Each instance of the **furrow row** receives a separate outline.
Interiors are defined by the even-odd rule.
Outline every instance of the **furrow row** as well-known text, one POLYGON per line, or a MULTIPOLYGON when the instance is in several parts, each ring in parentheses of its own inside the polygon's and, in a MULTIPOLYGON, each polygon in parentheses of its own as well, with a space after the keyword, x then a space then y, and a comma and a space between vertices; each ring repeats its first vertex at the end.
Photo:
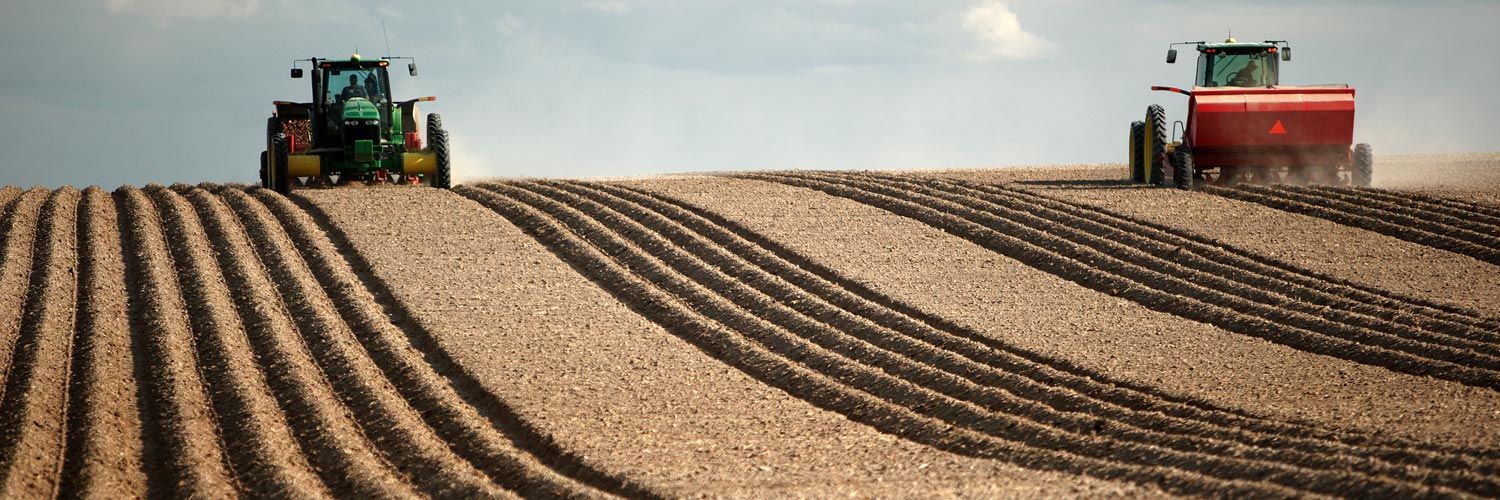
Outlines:
MULTIPOLYGON (((933 326, 856 295, 708 221, 658 199, 627 189, 601 184, 560 183, 556 186, 589 198, 631 218, 701 258, 710 265, 723 270, 803 314, 845 331, 872 336, 870 342, 890 346, 981 384, 997 387, 1060 411, 1104 418, 1141 429, 1175 435, 1168 439, 1185 443, 1183 436, 1209 438, 1208 442, 1194 442, 1189 449, 1204 450, 1223 445, 1220 440, 1273 449, 1290 449, 1314 455, 1296 460, 1302 463, 1323 461, 1323 455, 1367 457, 1403 464, 1420 464, 1434 470, 1477 467, 1472 459, 1427 452, 1405 445, 1364 447, 1348 445, 1309 428, 1264 421, 1167 401, 1148 394, 1100 383, 1093 378, 1077 376, 1014 354, 1015 347, 975 341, 981 336, 933 326)), ((1457 479, 1455 485, 1469 480, 1457 479)))
POLYGON ((1493 264, 1500 264, 1500 239, 1462 229, 1424 221, 1392 213, 1369 215, 1378 211, 1369 207, 1332 200, 1325 196, 1302 194, 1282 188, 1251 186, 1228 188, 1213 186, 1203 186, 1202 191, 1229 198, 1256 203, 1288 212, 1317 217, 1341 224, 1368 230, 1420 244, 1465 255, 1493 264))
POLYGON ((304 261, 300 248, 262 201, 235 189, 222 189, 219 194, 236 213, 270 272, 311 352, 342 402, 364 426, 366 435, 384 455, 418 490, 435 495, 480 496, 504 496, 505 492, 489 480, 470 463, 455 455, 450 444, 439 437, 424 423, 421 409, 412 407, 359 342, 364 331, 358 332, 340 316, 336 302, 341 299, 320 286, 314 275, 318 263, 304 261))
POLYGON ((145 188, 162 220, 169 249, 176 265, 178 282, 192 331, 199 365, 234 474, 247 494, 259 497, 284 496, 309 497, 327 494, 297 447, 285 418, 257 368, 227 286, 215 262, 205 234, 195 214, 178 195, 158 185, 145 188))
POLYGON ((1500 224, 1500 208, 1494 207, 1472 202, 1411 192, 1382 189, 1333 186, 1318 186, 1324 190, 1365 196, 1458 217, 1484 221, 1494 224, 1500 224))
POLYGON ((76 221, 79 192, 70 187, 51 192, 43 207, 37 224, 32 268, 24 312, 20 319, 20 330, 6 373, 4 398, 0 402, 0 490, 21 497, 50 497, 56 495, 66 440, 65 431, 71 347, 75 319, 77 246, 76 221))
POLYGON ((415 495, 415 491, 381 455, 334 391, 310 352, 310 346, 301 336, 289 308, 255 253, 249 236, 222 201, 202 189, 178 187, 178 191, 190 201, 203 225, 243 323, 250 346, 259 360, 267 383, 275 394, 304 454, 331 491, 368 498, 415 495))
POLYGON ((84 497, 140 497, 146 494, 146 484, 137 380, 133 369, 124 257, 117 211, 112 196, 97 188, 84 190, 79 212, 77 230, 79 240, 77 334, 73 344, 65 464, 61 474, 60 490, 84 497))
MULTIPOLYGON (((1288 487, 1402 489, 1400 482, 1342 474, 1325 474, 1294 466, 1253 459, 1226 459, 1220 455, 1257 455, 1262 451, 1201 441, 1191 444, 1157 433, 1145 432, 1086 415, 1055 411, 914 360, 916 356, 933 357, 931 349, 915 356, 887 350, 907 338, 865 331, 864 337, 841 330, 857 328, 853 324, 832 325, 797 312, 780 302, 800 300, 794 297, 779 298, 760 292, 717 267, 728 263, 705 263, 666 240, 593 203, 528 183, 518 187, 559 198, 550 200, 523 193, 509 193, 548 212, 576 232, 586 232, 594 242, 606 241, 612 255, 628 257, 631 269, 644 270, 663 290, 675 295, 695 309, 749 337, 784 357, 813 361, 809 366, 831 378, 846 381, 851 387, 955 425, 1003 439, 1042 448, 1128 464, 1170 468, 1229 480, 1262 479, 1288 487), (884 339, 885 346, 871 345, 884 339)), ((507 190, 509 186, 489 186, 496 190, 507 190)))
POLYGON ((1475 386, 1500 387, 1500 373, 1486 368, 1471 366, 1443 358, 1451 353, 1460 359, 1475 358, 1475 354, 1388 337, 1369 330, 1343 326, 1315 316, 1292 313, 1193 283, 1176 276, 1179 272, 1162 272, 1123 258, 1139 257, 1139 251, 1120 247, 1121 255, 1107 253, 954 201, 883 184, 851 179, 828 179, 810 175, 746 174, 750 177, 811 188, 890 210, 956 234, 1032 266, 1089 287, 1111 293, 1160 310, 1309 351, 1416 374, 1447 378, 1475 386), (1322 333, 1326 329, 1352 336, 1352 340, 1322 333), (1407 347, 1424 355, 1397 350, 1391 347, 1407 347))
POLYGON ((1476 326, 1446 322, 1436 317, 1414 317, 1412 311, 1370 305, 1284 279, 1249 262, 1231 258, 1231 254, 1151 232, 1150 228, 1119 224, 1106 224, 1035 197, 1001 190, 981 190, 948 181, 913 179, 891 176, 858 175, 845 178, 867 179, 941 198, 1005 218, 1038 230, 1044 230, 1114 256, 1127 257, 1144 267, 1166 271, 1189 280, 1256 303, 1274 305, 1308 317, 1318 317, 1357 329, 1345 338, 1354 338, 1370 331, 1390 337, 1386 343, 1412 353, 1427 354, 1410 346, 1436 345, 1453 349, 1446 354, 1474 352, 1474 364, 1493 367, 1500 364, 1500 334, 1476 326))
MULTIPOLYGON (((655 219, 656 230, 648 229, 645 221, 625 219, 618 210, 602 208, 597 202, 536 184, 520 183, 516 186, 536 192, 584 213, 619 236, 744 311, 852 362, 866 365, 935 394, 939 401, 963 403, 1014 416, 1021 426, 1035 425, 1032 436, 1057 432, 1057 449, 1070 449, 1062 440, 1102 437, 1127 450, 1132 443, 1171 450, 1185 454, 1206 453, 1211 458, 1195 458, 1208 464, 1223 455, 1245 460, 1237 466, 1246 470, 1308 467, 1340 471, 1351 469, 1466 488, 1497 489, 1494 482, 1462 476, 1445 477, 1442 471, 1424 471, 1412 474, 1405 468, 1334 455, 1311 454, 1279 447, 1264 448, 1231 441, 1234 436, 1211 431, 1206 436, 1182 429, 1179 424, 1094 403, 1060 410, 1043 401, 1017 396, 1017 380, 1004 376, 1003 372, 936 347, 953 339, 938 339, 933 343, 923 343, 854 315, 795 288, 781 278, 731 256, 716 245, 679 231, 674 234, 655 219)), ((1101 458, 1118 458, 1119 451, 1101 458)))
POLYGON ((176 271, 156 210, 144 193, 137 189, 123 188, 114 193, 121 212, 120 225, 125 237, 127 264, 127 285, 131 293, 131 335, 136 377, 141 385, 140 396, 149 494, 156 496, 172 494, 205 497, 228 497, 241 491, 228 464, 223 440, 220 436, 197 358, 193 334, 176 278, 176 271))
POLYGON ((1378 191, 1367 191, 1354 188, 1317 185, 1299 186, 1290 185, 1278 187, 1294 193, 1325 197, 1331 200, 1361 207, 1364 211, 1380 214, 1396 214, 1411 220, 1422 221, 1458 229, 1493 238, 1500 237, 1500 218, 1491 217, 1479 212, 1452 209, 1442 205, 1432 205, 1416 200, 1406 199, 1398 196, 1386 195, 1378 191))
MULTIPOLYGON (((1269 420, 1237 410, 1220 407, 1203 400, 1172 394, 1124 380, 1115 379, 1073 363, 1028 351, 922 310, 874 290, 733 221, 695 205, 654 192, 623 185, 601 184, 560 184, 578 190, 602 191, 655 211, 696 232, 779 277, 871 321, 914 338, 932 339, 934 344, 1048 386, 1065 389, 1134 410, 1161 413, 1166 416, 1286 438, 1304 438, 1348 445, 1360 450, 1370 447, 1382 449, 1381 456, 1399 463, 1421 463, 1440 468, 1472 468, 1476 463, 1468 459, 1450 459, 1448 455, 1463 456, 1471 451, 1369 435, 1333 432, 1310 425, 1269 420)), ((1481 454, 1472 458, 1494 460, 1494 454, 1481 454)))
MULTIPOLYGON (((21 331, 21 319, 24 312, 31 279, 36 241, 39 236, 37 226, 43 205, 49 197, 47 190, 35 189, 16 196, 5 207, 4 220, 0 223, 5 230, 6 238, 4 246, 0 248, 0 378, 10 371, 11 357, 21 331)), ((4 384, 0 382, 0 398, 5 394, 4 384)))
POLYGON ((549 436, 511 410, 506 403, 485 390, 444 352, 430 334, 422 330, 379 280, 369 275, 360 275, 355 269, 368 269, 368 262, 348 248, 347 240, 316 206, 295 203, 264 190, 255 190, 255 198, 276 217, 311 268, 313 277, 333 299, 343 320, 362 333, 357 339, 404 398, 417 408, 432 430, 449 443, 453 450, 495 482, 526 496, 590 497, 614 494, 639 497, 657 497, 653 492, 626 479, 601 472, 555 443, 549 436))
POLYGON ((1005 185, 977 184, 960 181, 951 182, 976 190, 1010 196, 1020 196, 1038 204, 1098 223, 1150 238, 1165 244, 1179 246, 1199 254, 1293 286, 1308 288, 1360 305, 1368 306, 1367 310, 1389 319, 1410 318, 1417 326, 1428 325, 1441 331, 1470 335, 1480 332, 1488 338, 1500 339, 1500 319, 1465 307, 1414 297, 1320 273, 1268 257, 1236 248, 1229 244, 1193 233, 1122 214, 1106 209, 1069 201, 1032 190, 1005 185))
POLYGON ((689 304, 707 291, 665 268, 662 264, 624 246, 601 229, 578 232, 555 219, 541 207, 558 210, 562 207, 515 188, 487 186, 507 193, 463 187, 454 190, 492 209, 528 233, 625 304, 709 354, 763 382, 772 385, 813 404, 891 434, 962 455, 1001 460, 1036 469, 1062 471, 1159 485, 1171 491, 1200 493, 1212 491, 1228 494, 1289 495, 1293 490, 1269 484, 1219 479, 1168 468, 1141 467, 1030 446, 1022 440, 1001 439, 934 417, 935 408, 910 402, 910 384, 892 383, 867 369, 832 360, 827 352, 794 342, 761 336, 758 328, 740 329, 739 321, 711 304, 689 304))

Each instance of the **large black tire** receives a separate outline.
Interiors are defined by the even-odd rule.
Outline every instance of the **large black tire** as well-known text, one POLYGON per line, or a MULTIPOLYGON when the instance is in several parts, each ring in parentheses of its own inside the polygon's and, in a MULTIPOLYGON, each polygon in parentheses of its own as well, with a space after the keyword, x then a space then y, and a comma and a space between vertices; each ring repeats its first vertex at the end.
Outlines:
POLYGON ((1144 160, 1149 171, 1147 176, 1149 184, 1157 186, 1164 186, 1166 181, 1164 170, 1166 166, 1166 117, 1164 109, 1159 105, 1152 105, 1148 106, 1145 123, 1145 132, 1146 136, 1144 160))
POLYGON ((1146 179, 1143 156, 1143 144, 1145 133, 1145 123, 1142 121, 1135 121, 1130 124, 1129 149, 1129 159, 1128 163, 1130 172, 1131 181, 1135 183, 1144 183, 1146 179))
POLYGON ((284 133, 275 136, 272 141, 274 156, 274 164, 272 169, 273 175, 271 187, 277 192, 284 195, 289 194, 293 181, 289 178, 288 171, 289 140, 284 133))
POLYGON ((1177 147, 1174 151, 1173 168, 1173 179, 1177 188, 1184 190, 1190 190, 1194 189, 1194 185, 1196 172, 1192 153, 1190 148, 1184 145, 1177 147))
POLYGON ((427 139, 429 146, 436 156, 436 164, 434 176, 429 182, 430 186, 443 189, 451 189, 451 176, 449 139, 446 131, 443 127, 440 115, 431 112, 427 117, 427 139))
POLYGON ((1359 187, 1367 187, 1371 185, 1373 173, 1373 154, 1372 147, 1368 144, 1363 143, 1355 145, 1353 155, 1353 168, 1351 172, 1351 185, 1359 187))
POLYGON ((273 142, 278 135, 284 134, 284 129, 282 123, 278 117, 274 116, 268 118, 267 123, 267 130, 265 138, 265 149, 261 155, 261 165, 260 174, 261 186, 265 188, 269 188, 273 187, 271 174, 273 173, 269 168, 268 155, 275 151, 275 147, 273 142))

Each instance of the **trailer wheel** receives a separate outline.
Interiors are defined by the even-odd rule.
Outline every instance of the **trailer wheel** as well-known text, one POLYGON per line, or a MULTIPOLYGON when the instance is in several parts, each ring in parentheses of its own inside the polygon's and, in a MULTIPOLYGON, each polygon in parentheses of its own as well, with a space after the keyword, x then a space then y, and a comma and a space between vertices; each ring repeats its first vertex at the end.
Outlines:
POLYGON ((1165 185, 1166 147, 1165 110, 1159 105, 1152 105, 1148 107, 1145 123, 1145 153, 1144 157, 1148 171, 1148 180, 1151 185, 1160 186, 1165 185))
POLYGON ((289 178, 288 172, 289 140, 284 133, 275 136, 272 140, 272 145, 274 153, 274 164, 272 170, 271 188, 283 195, 289 194, 293 180, 289 178))
POLYGON ((1145 161, 1143 160, 1144 148, 1145 122, 1141 121, 1135 121, 1130 124, 1129 149, 1129 165, 1131 181, 1135 183, 1142 183, 1146 182, 1145 161))
POLYGON ((1372 181, 1373 167, 1373 154, 1372 147, 1368 144, 1361 143, 1356 145, 1354 149, 1353 169, 1351 173, 1351 185, 1361 187, 1369 187, 1372 181))
POLYGON ((1194 169, 1194 163, 1191 149, 1184 145, 1176 148, 1173 162, 1174 164, 1174 172, 1173 179, 1177 188, 1184 190, 1193 190, 1196 173, 1194 169))
POLYGON ((430 186, 448 190, 451 186, 451 173, 448 136, 442 124, 440 115, 431 112, 427 117, 427 138, 429 146, 436 156, 436 164, 434 176, 429 182, 430 186))

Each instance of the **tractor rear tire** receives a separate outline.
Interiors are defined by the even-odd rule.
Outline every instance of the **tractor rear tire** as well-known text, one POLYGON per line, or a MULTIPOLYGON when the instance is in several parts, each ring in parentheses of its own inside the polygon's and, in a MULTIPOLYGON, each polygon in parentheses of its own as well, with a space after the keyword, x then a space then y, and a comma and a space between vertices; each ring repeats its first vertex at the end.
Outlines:
POLYGON ((1173 176, 1176 187, 1183 190, 1193 190, 1196 172, 1192 153, 1190 148, 1184 145, 1176 148, 1174 152, 1174 162, 1173 176))
POLYGON ((427 117, 427 138, 429 146, 436 156, 435 174, 429 182, 429 186, 443 189, 451 188, 450 150, 449 146, 448 135, 443 127, 440 115, 431 112, 427 117))
POLYGON ((1144 150, 1145 121, 1135 121, 1130 124, 1129 147, 1129 165, 1131 181, 1135 183, 1144 183, 1146 179, 1143 156, 1144 150))
POLYGON ((1350 184, 1357 187, 1368 187, 1371 185, 1373 173, 1373 152, 1372 147, 1368 144, 1361 143, 1354 146, 1353 161, 1353 169, 1351 173, 1350 184))
POLYGON ((274 163, 272 183, 272 189, 283 195, 289 194, 293 180, 289 178, 288 172, 289 140, 287 136, 283 133, 275 136, 272 141, 274 152, 274 163))
POLYGON ((272 188, 272 171, 268 169, 268 156, 275 151, 274 141, 277 136, 284 133, 284 127, 279 117, 273 116, 268 118, 265 139, 265 151, 262 152, 261 159, 261 170, 260 174, 261 184, 262 188, 272 188))
POLYGON ((1145 123, 1145 133, 1146 137, 1144 158, 1146 167, 1149 169, 1148 180, 1151 185, 1158 186, 1164 186, 1166 181, 1164 170, 1167 156, 1166 151, 1167 142, 1165 126, 1166 118, 1164 109, 1159 105, 1152 105, 1148 106, 1145 123))

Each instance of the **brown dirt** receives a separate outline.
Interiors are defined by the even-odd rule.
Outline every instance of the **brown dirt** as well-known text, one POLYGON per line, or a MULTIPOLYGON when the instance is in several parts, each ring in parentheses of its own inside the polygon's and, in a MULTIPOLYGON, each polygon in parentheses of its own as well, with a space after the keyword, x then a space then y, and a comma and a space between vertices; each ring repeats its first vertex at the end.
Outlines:
POLYGON ((792 187, 753 181, 702 179, 634 183, 705 207, 877 289, 930 312, 1035 351, 1080 362, 1100 372, 1218 403, 1291 419, 1311 420, 1334 426, 1396 433, 1420 439, 1493 446, 1495 442, 1454 422, 1494 427, 1497 399, 1492 391, 1397 374, 1367 365, 1308 354, 1144 308, 1125 299, 1091 291, 912 220, 861 204, 792 187))
POLYGON ((770 491, 813 496, 859 492, 866 494, 942 490, 977 495, 1084 489, 1095 493, 1127 487, 1054 475, 1026 473, 1007 465, 953 456, 891 438, 779 392, 721 364, 630 311, 500 217, 478 205, 440 193, 415 190, 360 192, 308 191, 306 198, 347 236, 352 247, 368 262, 373 278, 390 286, 397 300, 451 357, 491 393, 502 394, 520 417, 548 430, 551 439, 609 474, 631 478, 649 490, 673 496, 696 493, 754 495, 770 491), (402 207, 411 217, 387 220, 371 198, 402 207), (376 252, 370 245, 397 245, 408 252, 376 252))
POLYGON ((1122 185, 1120 165, 865 173, 803 171, 602 181, 511 181, 441 190, 406 188, 302 190, 287 198, 263 189, 215 185, 73 190, 0 188, 0 496, 513 497, 852 496, 1493 496, 1500 484, 1500 180, 1497 155, 1381 158, 1376 189, 1283 187, 1186 192, 1122 185))

